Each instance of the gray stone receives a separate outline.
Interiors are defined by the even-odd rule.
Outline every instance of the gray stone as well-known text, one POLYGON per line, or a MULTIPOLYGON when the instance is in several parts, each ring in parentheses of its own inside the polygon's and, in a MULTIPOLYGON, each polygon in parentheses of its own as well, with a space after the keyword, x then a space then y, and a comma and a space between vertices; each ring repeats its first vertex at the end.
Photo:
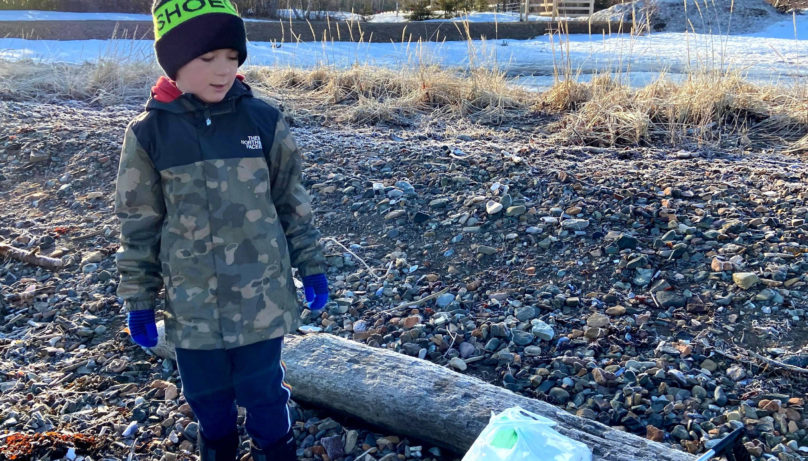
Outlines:
POLYGON ((448 205, 449 199, 447 198, 436 198, 429 202, 430 209, 431 208, 436 209, 446 207, 447 203, 448 205))
POLYGON ((463 341, 458 347, 460 354, 461 358, 465 359, 466 358, 470 357, 475 351, 475 346, 468 342, 463 341))
POLYGON ((486 210, 487 214, 492 215, 498 214, 498 213, 502 211, 503 207, 504 206, 500 203, 492 200, 489 200, 486 204, 486 210))
POLYGON ((619 249, 633 249, 637 247, 638 243, 638 239, 632 236, 625 234, 620 234, 618 238, 615 240, 615 244, 617 245, 619 249))
POLYGON ((723 407, 728 403, 728 399, 724 390, 722 386, 717 386, 713 393, 713 397, 716 405, 723 407))
POLYGON ((497 337, 508 337, 508 328, 504 323, 500 322, 500 323, 491 324, 490 329, 492 336, 497 337))
POLYGON ((689 440, 690 436, 686 428, 682 425, 676 425, 671 432, 671 436, 679 440, 689 440))
POLYGON ((523 205, 517 205, 515 206, 511 206, 507 208, 506 213, 505 211, 506 216, 513 217, 524 215, 526 211, 526 207, 523 205))
POLYGON ((628 261, 626 265, 626 269, 636 269, 645 267, 648 263, 648 257, 645 255, 640 255, 628 261))
POLYGON ((759 277, 755 273, 747 272, 739 272, 737 273, 733 273, 733 282, 739 287, 744 290, 751 288, 759 283, 760 281, 759 277))
POLYGON ((321 438, 320 441, 321 444, 325 449, 329 459, 334 459, 345 456, 344 448, 341 435, 336 435, 334 436, 321 438))
POLYGON ((455 295, 454 295, 450 293, 444 293, 437 298, 436 303, 440 308, 444 308, 451 304, 455 299, 455 295))
POLYGON ((549 390, 548 396, 549 400, 554 403, 561 405, 565 404, 569 401, 570 397, 569 392, 564 389, 560 387, 555 387, 549 390))
POLYGON ((537 337, 541 340, 548 341, 552 340, 555 334, 552 327, 546 323, 540 320, 534 319, 531 323, 532 326, 531 331, 532 334, 537 337))
POLYGON ((661 291, 654 293, 661 307, 665 308, 672 307, 684 307, 686 303, 685 298, 680 294, 672 290, 668 290, 664 291, 661 291))
POLYGON ((538 311, 535 307, 531 306, 528 306, 515 309, 514 314, 519 321, 524 322, 531 320, 538 316, 538 311))
POLYGON ((735 365, 727 369, 726 373, 729 378, 734 381, 738 381, 746 377, 746 371, 743 367, 735 365))
POLYGON ((524 350, 525 355, 534 357, 539 356, 543 353, 542 352, 541 347, 537 346, 526 346, 524 350))
POLYGON ((346 433, 346 438, 344 446, 344 453, 351 453, 356 446, 358 440, 359 432, 356 430, 348 430, 346 433))
POLYGON ((464 371, 467 369, 467 365, 465 361, 462 359, 458 357, 453 357, 449 362, 449 366, 459 371, 464 371))
POLYGON ((587 228, 590 224, 589 220, 585 219, 565 219, 561 224, 563 229, 572 230, 582 230, 587 228))
POLYGON ((526 346, 532 343, 534 339, 534 335, 529 332, 524 331, 520 330, 513 330, 513 342, 520 346, 526 346))
POLYGON ((649 269, 639 268, 635 270, 637 274, 632 281, 635 285, 640 286, 644 286, 648 284, 651 280, 655 272, 655 269, 649 269))

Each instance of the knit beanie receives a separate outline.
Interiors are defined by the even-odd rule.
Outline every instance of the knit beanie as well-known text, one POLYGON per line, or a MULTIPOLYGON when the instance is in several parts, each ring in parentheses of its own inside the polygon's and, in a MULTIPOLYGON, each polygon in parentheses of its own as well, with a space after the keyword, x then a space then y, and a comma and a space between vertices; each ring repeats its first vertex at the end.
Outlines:
POLYGON ((245 26, 236 9, 230 0, 155 0, 152 9, 155 42, 154 47, 158 62, 170 79, 175 79, 178 71, 184 65, 203 54, 219 49, 228 48, 237 50, 239 67, 247 58, 246 35, 245 26))

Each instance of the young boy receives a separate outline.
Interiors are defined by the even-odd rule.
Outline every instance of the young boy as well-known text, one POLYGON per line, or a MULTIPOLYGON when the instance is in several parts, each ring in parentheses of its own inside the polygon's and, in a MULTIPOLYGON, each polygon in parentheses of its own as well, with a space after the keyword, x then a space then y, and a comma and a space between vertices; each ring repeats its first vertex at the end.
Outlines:
POLYGON ((177 346, 177 361, 184 395, 200 423, 199 444, 202 460, 236 460, 238 441, 236 402, 247 409, 246 430, 252 439, 251 452, 254 461, 295 459, 296 445, 287 408, 289 389, 283 383, 284 369, 280 359, 283 335, 294 330, 299 314, 291 267, 299 270, 312 312, 323 308, 329 294, 318 230, 313 226, 310 199, 301 182, 301 157, 279 110, 255 98, 236 71, 247 56, 245 27, 230 0, 155 0, 153 7, 156 58, 166 74, 153 88, 145 112, 132 121, 126 131, 117 180, 116 212, 122 227, 117 263, 121 278, 117 293, 123 298, 132 340, 146 348, 157 344, 154 310, 157 291, 165 286, 165 333, 177 346))

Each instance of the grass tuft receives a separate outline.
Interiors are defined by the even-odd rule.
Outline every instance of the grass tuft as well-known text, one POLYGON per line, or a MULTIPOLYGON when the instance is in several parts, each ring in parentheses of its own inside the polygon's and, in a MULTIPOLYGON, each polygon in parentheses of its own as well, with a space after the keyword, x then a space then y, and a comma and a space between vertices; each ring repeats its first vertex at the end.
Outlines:
POLYGON ((783 145, 793 142, 808 133, 808 111, 806 107, 806 89, 782 86, 760 86, 747 83, 738 72, 715 73, 711 72, 692 73, 683 83, 674 83, 662 76, 648 86, 638 89, 630 89, 608 76, 599 76, 587 84, 565 81, 559 82, 545 94, 544 107, 558 112, 561 117, 557 124, 560 140, 573 143, 603 146, 695 142, 700 144, 745 143, 773 143, 783 145))
POLYGON ((142 104, 150 86, 160 73, 155 64, 118 62, 109 60, 101 60, 95 63, 86 63, 81 65, 61 64, 44 65, 33 61, 0 62, 0 98, 8 100, 34 100, 42 102, 56 102, 66 100, 79 100, 104 106, 120 104, 142 104))
POLYGON ((417 117, 439 111, 443 116, 453 118, 469 118, 480 123, 500 123, 529 111, 530 93, 508 84, 503 74, 478 68, 466 75, 431 66, 420 68, 416 71, 392 70, 367 66, 355 66, 344 70, 324 66, 313 70, 286 69, 282 72, 266 68, 250 68, 247 74, 250 81, 255 82, 255 88, 273 98, 292 103, 306 113, 321 113, 327 118, 340 122, 371 124, 380 122, 407 125, 413 124, 417 117))

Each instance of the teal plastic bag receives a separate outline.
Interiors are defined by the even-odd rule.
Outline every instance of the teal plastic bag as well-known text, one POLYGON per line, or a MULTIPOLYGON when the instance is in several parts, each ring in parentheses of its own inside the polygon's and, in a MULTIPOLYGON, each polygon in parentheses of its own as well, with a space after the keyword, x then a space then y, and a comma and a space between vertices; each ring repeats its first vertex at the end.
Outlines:
POLYGON ((519 407, 511 407, 498 414, 493 413, 490 420, 463 458, 463 461, 591 461, 592 455, 590 449, 584 444, 564 436, 553 429, 556 423, 548 418, 529 412, 519 407))

